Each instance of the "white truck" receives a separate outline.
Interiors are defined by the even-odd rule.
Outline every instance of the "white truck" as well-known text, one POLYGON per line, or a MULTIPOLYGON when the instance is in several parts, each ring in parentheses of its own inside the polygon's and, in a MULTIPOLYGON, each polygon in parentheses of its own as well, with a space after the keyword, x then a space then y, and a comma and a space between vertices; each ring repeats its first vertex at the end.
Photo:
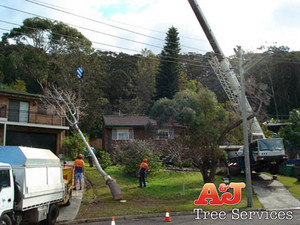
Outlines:
POLYGON ((65 196, 65 188, 60 161, 58 157, 49 150, 25 147, 11 146, 1 146, 0 151, 0 225, 19 225, 23 221, 29 222, 29 224, 37 223, 49 225, 54 225, 59 214, 57 203, 63 201, 65 196))

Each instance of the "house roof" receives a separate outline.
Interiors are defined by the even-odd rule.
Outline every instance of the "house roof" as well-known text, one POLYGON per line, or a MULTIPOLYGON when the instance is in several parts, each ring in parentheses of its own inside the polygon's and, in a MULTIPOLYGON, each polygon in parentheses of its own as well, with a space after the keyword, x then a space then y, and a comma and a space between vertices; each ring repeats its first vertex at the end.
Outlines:
POLYGON ((40 98, 44 96, 43 95, 37 94, 28 93, 24 92, 13 91, 9 90, 0 89, 0 95, 5 96, 10 96, 26 98, 31 99, 42 99, 40 98))
POLYGON ((146 116, 118 116, 115 115, 111 116, 104 116, 104 122, 106 127, 143 127, 150 124, 154 126, 158 125, 157 124, 156 121, 146 116))

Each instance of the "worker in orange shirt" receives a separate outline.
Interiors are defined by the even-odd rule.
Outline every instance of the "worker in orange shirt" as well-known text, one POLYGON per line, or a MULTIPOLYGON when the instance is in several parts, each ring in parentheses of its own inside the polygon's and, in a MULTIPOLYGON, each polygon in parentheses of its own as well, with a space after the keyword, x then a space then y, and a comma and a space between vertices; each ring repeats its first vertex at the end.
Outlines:
POLYGON ((74 186, 75 186, 73 190, 76 190, 76 186, 79 180, 80 188, 81 191, 82 189, 82 182, 84 171, 84 161, 82 159, 82 154, 79 154, 77 158, 74 162, 73 165, 74 163, 75 169, 75 179, 74 186))
POLYGON ((147 159, 144 159, 142 163, 140 164, 139 173, 140 177, 139 178, 140 186, 138 187, 142 188, 142 182, 144 185, 145 188, 146 186, 146 180, 145 182, 146 171, 149 171, 149 168, 147 163, 147 159))

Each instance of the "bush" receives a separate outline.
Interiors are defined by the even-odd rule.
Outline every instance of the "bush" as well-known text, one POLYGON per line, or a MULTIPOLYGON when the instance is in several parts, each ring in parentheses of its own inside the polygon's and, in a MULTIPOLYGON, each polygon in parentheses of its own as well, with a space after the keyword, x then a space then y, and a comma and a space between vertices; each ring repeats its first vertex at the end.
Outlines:
POLYGON ((159 157, 160 153, 157 149, 154 143, 148 141, 138 140, 133 140, 122 143, 120 146, 116 146, 113 157, 115 163, 124 166, 124 171, 127 175, 131 176, 135 176, 139 169, 140 164, 146 157, 148 161, 149 171, 150 174, 159 170, 162 162, 159 162, 159 157))
POLYGON ((102 151, 100 151, 100 158, 98 158, 98 160, 102 168, 105 169, 108 167, 113 165, 112 161, 111 161, 109 153, 102 151))
MULTIPOLYGON (((73 136, 66 137, 63 139, 62 146, 62 150, 65 156, 68 158, 74 159, 77 158, 78 154, 82 153, 85 157, 86 150, 87 151, 84 143, 80 136, 77 132, 73 132, 72 135, 73 136)), ((87 140, 88 142, 88 138, 84 135, 87 140)))

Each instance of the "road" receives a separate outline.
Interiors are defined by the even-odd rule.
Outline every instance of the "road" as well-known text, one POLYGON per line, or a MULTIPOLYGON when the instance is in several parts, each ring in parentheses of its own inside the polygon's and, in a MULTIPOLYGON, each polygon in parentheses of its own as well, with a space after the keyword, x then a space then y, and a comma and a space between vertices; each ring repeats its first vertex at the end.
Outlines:
MULTIPOLYGON (((197 224, 216 225, 240 225, 238 224, 249 225, 257 224, 264 225, 282 225, 280 224, 289 225, 300 225, 300 210, 284 210, 257 211, 251 211, 242 211, 238 212, 236 211, 232 212, 228 212, 226 215, 219 212, 219 214, 215 213, 213 216, 214 219, 211 218, 211 215, 207 216, 205 220, 203 213, 198 216, 202 219, 196 219, 197 214, 180 216, 174 216, 170 215, 172 222, 169 224, 184 225, 193 225, 197 224), (262 217, 260 220, 257 214, 259 212, 262 217), (216 219, 214 217, 222 217, 216 219), (225 217, 227 219, 220 219, 225 217)), ((116 225, 165 225, 164 218, 156 217, 151 218, 139 219, 130 219, 126 220, 120 219, 121 220, 116 219, 115 222, 116 225)), ((87 223, 83 223, 89 225, 107 225, 111 223, 110 221, 101 221, 103 222, 87 223)))

